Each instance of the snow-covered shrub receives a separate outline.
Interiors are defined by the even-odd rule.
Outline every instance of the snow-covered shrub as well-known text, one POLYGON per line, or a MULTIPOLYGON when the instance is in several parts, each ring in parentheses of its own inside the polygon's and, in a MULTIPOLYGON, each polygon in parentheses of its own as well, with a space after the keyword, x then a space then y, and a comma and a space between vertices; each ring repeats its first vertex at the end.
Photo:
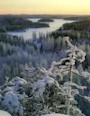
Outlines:
POLYGON ((0 98, 1 104, 4 108, 4 110, 6 110, 12 114, 13 116, 20 115, 18 116, 23 116, 23 112, 24 108, 22 104, 22 101, 26 96, 24 92, 25 92, 24 87, 27 83, 25 80, 19 77, 17 77, 15 78, 10 81, 6 83, 1 87, 1 91, 0 94, 1 92, 1 97, 0 98))
POLYGON ((50 76, 50 72, 44 69, 41 69, 42 77, 41 79, 37 80, 33 83, 32 82, 31 88, 32 86, 32 91, 29 97, 25 103, 26 107, 25 114, 26 112, 26 116, 31 115, 37 115, 41 116, 42 114, 46 114, 50 113, 54 111, 55 112, 60 112, 65 113, 65 108, 63 109, 63 105, 65 105, 65 96, 61 93, 63 93, 62 89, 59 85, 59 84, 55 79, 50 76), (63 110, 61 110, 62 108, 63 110))

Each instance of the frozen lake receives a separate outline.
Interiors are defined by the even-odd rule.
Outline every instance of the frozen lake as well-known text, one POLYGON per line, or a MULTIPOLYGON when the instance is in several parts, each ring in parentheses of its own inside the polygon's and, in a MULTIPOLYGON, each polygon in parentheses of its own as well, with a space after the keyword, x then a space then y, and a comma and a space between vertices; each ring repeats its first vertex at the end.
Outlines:
MULTIPOLYGON (((8 32, 9 34, 19 36, 23 36, 23 37, 25 40, 30 39, 32 39, 32 36, 35 31, 36 34, 38 38, 39 36, 39 34, 42 33, 44 34, 52 32, 58 29, 65 23, 70 23, 74 21, 68 20, 58 19, 54 19, 53 18, 54 22, 50 22, 48 23, 50 27, 46 28, 29 28, 25 30, 27 31, 22 31, 12 32, 8 32)), ((34 19, 30 18, 31 19, 27 19, 33 21, 34 22, 36 22, 40 19, 34 18, 36 19, 32 18, 34 19)))

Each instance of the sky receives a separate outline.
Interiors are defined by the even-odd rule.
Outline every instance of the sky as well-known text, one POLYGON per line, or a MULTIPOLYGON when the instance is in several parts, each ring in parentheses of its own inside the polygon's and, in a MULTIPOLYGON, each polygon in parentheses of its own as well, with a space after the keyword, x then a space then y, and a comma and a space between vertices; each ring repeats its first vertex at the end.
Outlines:
POLYGON ((82 15, 90 15, 90 0, 0 0, 0 14, 73 14, 77 15, 75 14, 82 15))

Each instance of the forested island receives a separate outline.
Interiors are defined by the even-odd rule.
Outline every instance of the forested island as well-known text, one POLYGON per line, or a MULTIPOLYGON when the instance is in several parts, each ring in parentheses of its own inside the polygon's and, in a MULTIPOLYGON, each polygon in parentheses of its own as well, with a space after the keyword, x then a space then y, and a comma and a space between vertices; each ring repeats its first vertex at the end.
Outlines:
MULTIPOLYGON (((63 115, 70 116, 68 115, 75 116, 90 116, 90 59, 90 22, 89 18, 82 17, 75 21, 71 23, 67 23, 55 31, 51 33, 44 34, 40 34, 38 38, 34 35, 32 40, 26 40, 22 37, 15 36, 5 33, 8 31, 12 31, 25 29, 31 27, 42 27, 43 23, 38 26, 35 26, 40 23, 34 23, 28 20, 24 17, 18 16, 18 18, 11 16, 10 17, 6 16, 1 16, 0 19, 0 105, 0 110, 4 110, 8 112, 13 116, 44 116, 44 115, 57 113, 63 115)), ((46 24, 46 22, 44 26, 48 24, 46 24)), ((73 17, 76 18, 78 17, 73 17)))
POLYGON ((53 22, 55 20, 47 18, 43 18, 38 21, 39 22, 53 22))
POLYGON ((29 20, 26 18, 14 16, 10 15, 12 16, 7 15, 9 16, 0 16, 0 32, 13 31, 23 31, 28 28, 38 28, 49 27, 49 25, 45 23, 33 22, 29 20))

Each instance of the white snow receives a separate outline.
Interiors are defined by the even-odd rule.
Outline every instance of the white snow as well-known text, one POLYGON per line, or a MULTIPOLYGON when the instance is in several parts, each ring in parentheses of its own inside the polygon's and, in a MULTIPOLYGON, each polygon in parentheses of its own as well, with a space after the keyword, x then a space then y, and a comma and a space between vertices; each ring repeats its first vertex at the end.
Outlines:
POLYGON ((1 110, 0 111, 0 116, 11 116, 8 112, 1 110))
POLYGON ((43 116, 68 116, 68 115, 56 113, 52 113, 54 114, 49 114, 43 116))

